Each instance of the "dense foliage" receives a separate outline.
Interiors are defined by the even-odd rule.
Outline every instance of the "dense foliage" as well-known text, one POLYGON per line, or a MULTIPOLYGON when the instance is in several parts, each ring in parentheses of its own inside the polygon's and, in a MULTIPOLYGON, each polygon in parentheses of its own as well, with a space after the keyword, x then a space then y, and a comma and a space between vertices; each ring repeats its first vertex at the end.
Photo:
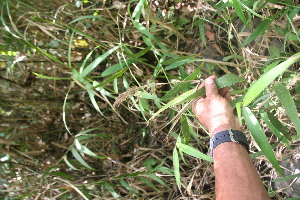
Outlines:
POLYGON ((298 179, 300 175, 299 148, 300 124, 299 115, 300 97, 299 66, 300 28, 299 1, 284 0, 280 1, 262 0, 185 1, 181 0, 161 1, 133 0, 129 1, 91 0, 48 1, 4 0, 0 2, 1 9, 0 78, 1 83, 0 110, 0 169, 1 197, 5 199, 186 199, 214 199, 214 180, 212 160, 208 155, 209 134, 194 118, 190 107, 196 98, 205 94, 204 90, 195 91, 196 85, 212 73, 220 77, 216 80, 218 88, 229 87, 233 96, 231 102, 250 142, 251 149, 250 153, 270 195, 276 199, 300 196, 298 179))

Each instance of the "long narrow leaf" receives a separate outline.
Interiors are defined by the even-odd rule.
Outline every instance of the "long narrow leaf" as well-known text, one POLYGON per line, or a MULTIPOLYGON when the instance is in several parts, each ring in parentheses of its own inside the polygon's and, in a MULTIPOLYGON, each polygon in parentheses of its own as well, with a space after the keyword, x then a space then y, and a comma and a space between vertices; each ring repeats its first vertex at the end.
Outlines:
POLYGON ((277 12, 272 18, 268 19, 266 19, 258 25, 250 36, 242 43, 241 47, 243 47, 250 43, 253 40, 259 36, 264 34, 265 32, 269 27, 271 23, 281 12, 277 12))
POLYGON ((230 2, 233 6, 234 9, 236 13, 244 24, 249 28, 250 27, 246 19, 242 10, 242 6, 241 3, 242 5, 241 1, 235 0, 230 0, 230 2))
POLYGON ((274 126, 269 118, 267 113, 261 113, 261 116, 267 126, 277 138, 281 140, 287 147, 291 148, 290 144, 288 142, 287 138, 274 126))
POLYGON ((106 189, 110 192, 115 199, 119 200, 120 198, 121 197, 117 194, 112 185, 106 182, 105 181, 104 185, 106 189))
POLYGON ((93 70, 104 60, 112 53, 120 47, 121 46, 116 46, 97 58, 84 69, 80 75, 82 77, 84 77, 93 70))
POLYGON ((135 196, 139 198, 138 194, 136 192, 125 180, 121 179, 120 180, 121 185, 125 188, 135 196))
POLYGON ((278 172, 282 175, 283 175, 283 171, 282 171, 272 149, 272 147, 267 138, 259 122, 251 111, 248 107, 244 107, 243 110, 243 114, 246 124, 250 131, 252 135, 256 142, 263 152, 264 154, 277 171, 278 172))
POLYGON ((177 143, 177 146, 179 150, 191 156, 204 160, 211 162, 213 162, 213 159, 209 156, 206 155, 202 153, 198 150, 194 148, 187 145, 181 143, 177 143))
POLYGON ((173 162, 174 174, 177 185, 180 189, 181 186, 180 175, 179 160, 178 153, 176 147, 173 150, 173 162))
POLYGON ((270 70, 262 75, 255 83, 253 83, 245 95, 243 102, 243 105, 246 106, 252 102, 271 82, 278 76, 284 72, 286 70, 293 64, 300 60, 300 53, 297 53, 288 59, 270 70))
POLYGON ((177 95, 184 90, 190 85, 190 82, 188 81, 194 80, 197 76, 202 68, 203 64, 202 62, 201 66, 200 66, 192 73, 183 80, 184 82, 178 84, 173 88, 166 93, 163 97, 162 100, 167 100, 177 95))
POLYGON ((96 170, 93 168, 85 162, 78 152, 73 146, 71 149, 71 151, 72 153, 74 157, 75 157, 77 161, 79 161, 82 165, 91 170, 96 170))
POLYGON ((297 132, 299 137, 300 137, 300 119, 298 116, 298 114, 296 106, 289 91, 286 87, 279 83, 276 83, 273 87, 273 88, 277 95, 281 103, 285 109, 287 114, 293 123, 297 132))

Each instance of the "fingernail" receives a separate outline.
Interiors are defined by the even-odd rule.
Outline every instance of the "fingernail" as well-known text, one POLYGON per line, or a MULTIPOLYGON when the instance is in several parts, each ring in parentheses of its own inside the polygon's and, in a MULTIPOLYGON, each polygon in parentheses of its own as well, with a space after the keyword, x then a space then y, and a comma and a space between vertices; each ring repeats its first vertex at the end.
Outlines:
POLYGON ((209 79, 206 80, 206 83, 209 84, 213 84, 214 82, 214 80, 209 78, 209 79))

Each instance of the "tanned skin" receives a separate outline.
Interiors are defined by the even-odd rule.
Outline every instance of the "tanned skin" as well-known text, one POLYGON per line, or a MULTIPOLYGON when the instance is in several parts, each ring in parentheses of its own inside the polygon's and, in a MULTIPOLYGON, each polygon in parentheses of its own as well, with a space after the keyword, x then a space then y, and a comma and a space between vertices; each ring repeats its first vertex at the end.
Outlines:
MULTIPOLYGON (((214 170, 216 182, 215 189, 216 187, 216 200, 270 200, 265 188, 262 183, 256 170, 245 148, 240 144, 232 142, 227 142, 219 145, 213 150, 214 170)), ((200 88, 205 86, 206 90, 206 96, 201 98, 193 104, 193 112, 200 123, 205 126, 211 135, 212 136, 221 131, 232 129, 241 130, 239 123, 234 115, 233 110, 229 103, 231 95, 227 88, 225 88, 218 90, 214 81, 217 76, 209 76, 200 86, 200 88)))

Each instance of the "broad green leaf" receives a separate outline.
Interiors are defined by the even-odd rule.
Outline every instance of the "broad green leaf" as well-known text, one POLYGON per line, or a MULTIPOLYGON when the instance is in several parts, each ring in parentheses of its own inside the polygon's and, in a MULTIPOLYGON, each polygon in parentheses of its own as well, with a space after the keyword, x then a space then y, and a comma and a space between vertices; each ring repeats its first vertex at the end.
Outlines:
POLYGON ((240 2, 242 1, 234 0, 230 0, 230 2, 233 6, 234 9, 236 13, 244 24, 249 28, 250 27, 246 19, 242 10, 242 5, 244 5, 240 2))
POLYGON ((173 162, 174 174, 177 185, 180 189, 181 186, 180 175, 180 169, 179 160, 178 153, 176 147, 173 150, 173 162))
POLYGON ((51 77, 43 75, 33 72, 32 73, 39 77, 46 79, 57 80, 69 80, 73 78, 61 78, 51 77))
POLYGON ((125 180, 121 179, 119 180, 121 184, 121 185, 135 196, 138 198, 139 198, 138 194, 136 192, 125 180))
POLYGON ((80 75, 82 77, 84 77, 93 70, 104 60, 112 53, 120 47, 121 46, 116 46, 97 58, 84 69, 80 75))
POLYGON ((73 155, 76 159, 77 160, 84 166, 89 169, 92 170, 96 170, 90 166, 86 163, 78 152, 73 146, 71 149, 71 151, 73 155))
POLYGON ((187 154, 196 158, 197 158, 211 162, 213 162, 213 159, 209 156, 206 155, 202 153, 198 150, 194 148, 189 146, 182 143, 177 143, 176 145, 180 151, 181 151, 187 154))
POLYGON ((177 95, 184 90, 187 89, 190 84, 190 82, 188 81, 194 80, 197 76, 202 68, 203 64, 203 62, 196 70, 184 79, 182 83, 177 84, 177 85, 166 93, 162 98, 164 101, 169 99, 177 95))
POLYGON ((106 182, 102 185, 104 185, 106 189, 110 192, 115 199, 119 200, 120 198, 121 197, 117 194, 112 185, 106 182))
POLYGON ((288 142, 287 138, 282 134, 280 132, 272 123, 268 117, 268 114, 266 113, 261 113, 261 116, 267 126, 277 138, 281 140, 287 147, 291 148, 290 144, 288 142))
POLYGON ((286 70, 293 64, 299 61, 300 59, 300 53, 297 53, 288 59, 270 70, 262 75, 257 81, 253 83, 245 95, 243 102, 243 105, 246 106, 252 102, 271 82, 278 76, 284 72, 286 70))
POLYGON ((263 152, 266 157, 276 170, 282 175, 283 175, 283 171, 282 171, 272 149, 272 147, 267 138, 259 122, 251 111, 248 107, 244 107, 243 110, 243 114, 246 124, 249 129, 251 133, 251 134, 260 148, 263 152))
POLYGON ((126 66, 130 65, 136 61, 132 59, 128 59, 127 61, 123 61, 112 66, 108 68, 103 72, 102 72, 101 76, 105 77, 106 76, 110 75, 122 69, 126 66))
POLYGON ((277 95, 281 103, 285 109, 287 114, 293 123, 296 130, 298 134, 299 137, 300 135, 300 119, 298 116, 298 112, 294 101, 289 91, 286 87, 279 83, 276 83, 273 87, 273 88, 277 95))

